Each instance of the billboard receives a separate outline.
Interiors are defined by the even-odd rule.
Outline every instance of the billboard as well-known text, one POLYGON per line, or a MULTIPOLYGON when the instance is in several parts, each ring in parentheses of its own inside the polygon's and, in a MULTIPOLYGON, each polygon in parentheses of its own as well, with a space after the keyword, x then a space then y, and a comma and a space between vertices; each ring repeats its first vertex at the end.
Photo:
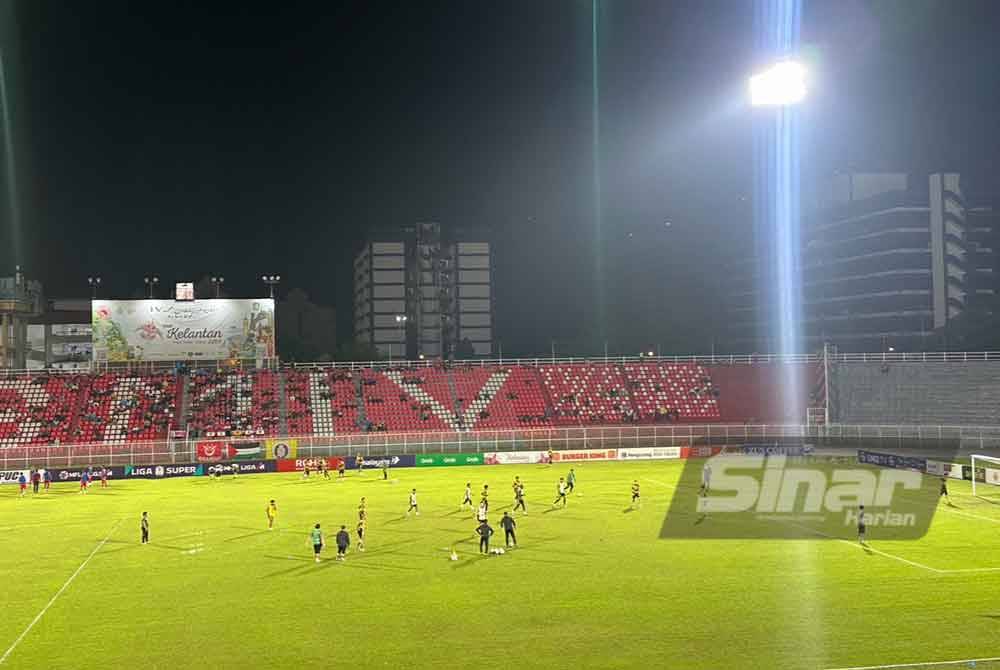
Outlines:
POLYGON ((255 299, 215 299, 180 302, 169 300, 92 300, 92 339, 94 360, 111 362, 203 359, 208 360, 274 358, 275 351, 274 300, 267 298, 255 299))

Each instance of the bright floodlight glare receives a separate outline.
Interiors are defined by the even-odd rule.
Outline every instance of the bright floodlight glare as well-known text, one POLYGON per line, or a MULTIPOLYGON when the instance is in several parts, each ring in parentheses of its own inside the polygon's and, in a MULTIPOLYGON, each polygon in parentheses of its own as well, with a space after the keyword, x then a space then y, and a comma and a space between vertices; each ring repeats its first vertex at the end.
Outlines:
POLYGON ((780 106, 791 105, 801 102, 807 94, 806 80, 807 70, 802 64, 792 61, 783 61, 750 78, 751 105, 756 106, 780 106))

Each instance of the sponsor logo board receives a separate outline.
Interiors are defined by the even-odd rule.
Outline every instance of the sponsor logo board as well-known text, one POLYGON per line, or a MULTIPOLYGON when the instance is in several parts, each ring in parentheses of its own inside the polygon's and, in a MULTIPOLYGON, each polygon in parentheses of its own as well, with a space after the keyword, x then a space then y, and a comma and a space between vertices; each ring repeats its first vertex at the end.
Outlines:
POLYGON ((618 456, 619 460, 646 460, 677 459, 681 458, 681 447, 656 447, 654 448, 622 448, 618 449, 618 456))

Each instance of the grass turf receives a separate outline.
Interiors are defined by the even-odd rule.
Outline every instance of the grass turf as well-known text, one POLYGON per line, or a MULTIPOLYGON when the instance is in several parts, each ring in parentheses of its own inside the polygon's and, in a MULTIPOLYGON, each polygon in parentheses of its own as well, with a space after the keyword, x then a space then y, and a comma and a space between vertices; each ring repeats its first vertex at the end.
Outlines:
MULTIPOLYGON (((113 482, 112 488, 78 496, 75 484, 56 484, 50 493, 18 500, 15 486, 0 487, 0 574, 4 575, 0 654, 8 650, 44 608, 49 608, 8 654, 3 668, 126 666, 149 668, 324 667, 343 662, 361 668, 499 668, 514 665, 523 668, 828 668, 1000 656, 1000 504, 973 498, 967 482, 950 483, 955 507, 939 511, 927 536, 912 542, 873 542, 869 553, 850 542, 831 540, 662 540, 657 536, 683 466, 678 462, 575 464, 579 484, 566 509, 550 510, 556 481, 568 467, 513 466, 400 469, 385 483, 376 471, 338 481, 273 474, 210 481, 206 478, 113 482), (502 543, 498 514, 510 506, 509 483, 518 474, 525 482, 530 515, 517 517, 520 548, 501 557, 479 557, 471 513, 458 511, 465 483, 471 480, 476 498, 483 482, 490 483, 495 546, 502 543), (351 551, 345 564, 333 561, 333 534, 342 522, 353 534, 358 499, 369 498, 368 552, 351 551), (322 564, 314 564, 307 532, 321 521, 329 543, 322 564), (140 512, 151 512, 152 545, 138 545, 140 512), (629 485, 635 477, 642 483, 643 509, 629 511, 629 485), (404 518, 409 488, 418 488, 422 516, 404 518), (278 500, 277 531, 267 532, 264 508, 269 498, 278 500), (461 560, 448 561, 450 546, 461 560)), ((1000 665, 980 661, 979 670, 1000 665)))

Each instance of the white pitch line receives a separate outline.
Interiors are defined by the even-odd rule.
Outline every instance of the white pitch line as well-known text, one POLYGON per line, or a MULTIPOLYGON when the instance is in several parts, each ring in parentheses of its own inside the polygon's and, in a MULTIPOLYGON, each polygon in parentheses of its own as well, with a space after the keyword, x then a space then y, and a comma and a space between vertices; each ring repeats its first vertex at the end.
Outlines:
POLYGON ((826 670, 885 670, 897 668, 905 668, 935 666, 960 665, 976 662, 996 661, 1000 660, 1000 657, 967 659, 946 661, 926 662, 899 664, 876 665, 864 666, 857 666, 837 668, 829 668, 826 670))
POLYGON ((826 534, 821 531, 791 522, 785 522, 787 525, 794 526, 812 533, 864 550, 919 568, 932 572, 941 574, 945 571, 888 553, 860 543, 826 534))
POLYGON ((69 586, 86 566, 94 556, 106 543, 121 522, 119 519, 112 527, 104 538, 91 552, 87 557, 54 595, 50 600, 0 658, 0 665, 4 664, 17 646, 20 644, 30 631, 41 619, 59 597, 69 586))

